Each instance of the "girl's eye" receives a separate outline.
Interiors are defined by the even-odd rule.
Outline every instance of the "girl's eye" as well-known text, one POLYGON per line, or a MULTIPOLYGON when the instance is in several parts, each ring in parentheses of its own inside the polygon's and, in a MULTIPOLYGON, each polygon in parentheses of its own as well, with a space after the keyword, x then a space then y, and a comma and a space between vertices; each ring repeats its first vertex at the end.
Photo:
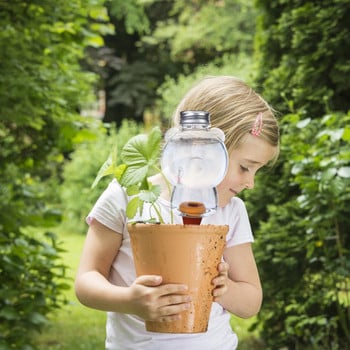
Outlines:
POLYGON ((245 172, 249 172, 249 168, 245 167, 241 165, 240 164, 241 171, 245 172))

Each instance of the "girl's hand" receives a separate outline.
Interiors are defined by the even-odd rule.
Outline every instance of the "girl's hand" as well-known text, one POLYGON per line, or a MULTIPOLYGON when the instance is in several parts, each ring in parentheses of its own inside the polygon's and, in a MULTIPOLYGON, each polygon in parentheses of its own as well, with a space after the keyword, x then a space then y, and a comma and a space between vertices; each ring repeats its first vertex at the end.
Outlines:
POLYGON ((171 284, 161 285, 162 280, 161 276, 149 275, 142 276, 139 276, 130 287, 130 301, 133 313, 146 320, 165 322, 174 321, 181 318, 181 312, 189 309, 191 305, 192 297, 186 293, 188 289, 186 285, 176 284, 171 284))
POLYGON ((219 275, 212 280, 212 282, 214 286, 213 294, 214 300, 215 302, 219 301, 220 297, 226 293, 228 289, 227 282, 228 284, 228 274, 229 266, 226 262, 222 262, 218 265, 218 269, 219 275))

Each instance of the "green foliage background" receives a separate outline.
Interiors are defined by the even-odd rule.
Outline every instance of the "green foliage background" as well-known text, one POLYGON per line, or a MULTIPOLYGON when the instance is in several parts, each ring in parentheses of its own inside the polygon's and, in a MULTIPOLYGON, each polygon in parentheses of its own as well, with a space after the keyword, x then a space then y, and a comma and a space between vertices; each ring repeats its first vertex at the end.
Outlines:
POLYGON ((349 115, 334 113, 314 120, 295 114, 287 114, 282 121, 282 153, 278 171, 282 176, 271 175, 267 172, 261 176, 254 193, 247 195, 250 215, 260 221, 252 226, 259 227, 258 233, 258 244, 255 249, 264 289, 264 305, 257 319, 268 349, 276 349, 286 346, 290 349, 306 348, 327 349, 348 349, 350 330, 349 309, 350 305, 349 252, 350 244, 348 234, 349 223, 348 211, 350 196, 350 160, 349 115), (274 195, 274 200, 263 205, 264 217, 259 203, 267 197, 274 195))
MULTIPOLYGON (((119 155, 122 147, 128 140, 131 136, 136 135, 144 130, 142 126, 136 124, 134 121, 124 120, 121 126, 117 129, 112 126, 104 126, 98 122, 93 123, 90 129, 93 136, 76 146, 74 152, 66 163, 62 175, 63 181, 60 188, 60 194, 62 202, 63 212, 63 228, 68 232, 75 232, 85 233, 87 228, 85 218, 100 195, 107 185, 111 178, 105 178, 101 180, 97 186, 92 189, 93 182, 101 166, 113 149, 119 155)), ((120 157, 117 157, 118 164, 121 163, 120 157)))
POLYGON ((31 349, 33 331, 39 331, 46 322, 48 313, 61 305, 64 301, 61 294, 67 285, 61 279, 66 272, 59 259, 61 249, 55 236, 47 230, 60 221, 58 185, 60 180, 59 173, 65 154, 72 150, 75 139, 79 134, 87 121, 80 120, 78 112, 81 106, 91 95, 91 84, 95 78, 91 73, 81 71, 80 61, 84 55, 84 44, 96 42, 99 34, 91 28, 88 18, 100 5, 98 1, 73 2, 64 0, 54 1, 24 1, 17 0, 0 2, 0 150, 0 349, 31 349), (34 233, 29 234, 28 227, 34 233))
POLYGON ((282 114, 290 111, 288 103, 292 103, 294 109, 303 112, 310 116, 319 118, 329 111, 347 111, 349 104, 350 85, 348 77, 350 72, 349 51, 350 29, 347 24, 350 13, 350 3, 346 0, 318 1, 292 1, 276 0, 272 1, 256 0, 256 4, 263 14, 259 16, 256 39, 256 58, 259 66, 258 83, 263 86, 265 96, 282 114))
POLYGON ((350 342, 350 242, 348 237, 349 221, 348 217, 350 164, 349 149, 349 122, 350 98, 346 73, 349 69, 349 28, 345 23, 350 8, 348 2, 335 0, 326 3, 309 1, 302 2, 256 1, 261 14, 258 19, 255 57, 257 64, 256 84, 262 87, 263 95, 281 112, 281 156, 275 168, 259 175, 255 191, 245 195, 258 240, 256 255, 262 278, 265 298, 262 310, 258 317, 258 323, 267 349, 348 349, 350 342))

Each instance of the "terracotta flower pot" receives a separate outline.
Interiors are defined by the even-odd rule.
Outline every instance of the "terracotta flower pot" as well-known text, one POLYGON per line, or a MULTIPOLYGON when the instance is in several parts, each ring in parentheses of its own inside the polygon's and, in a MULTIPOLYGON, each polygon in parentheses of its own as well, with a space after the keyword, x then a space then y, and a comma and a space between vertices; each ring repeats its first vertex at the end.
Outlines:
POLYGON ((163 224, 159 225, 143 224, 129 224, 128 228, 130 235, 136 271, 137 275, 155 274, 163 276, 163 283, 179 283, 188 285, 189 292, 192 296, 192 307, 188 310, 183 312, 180 320, 172 322, 162 322, 146 321, 146 329, 153 332, 174 333, 195 333, 206 332, 213 298, 212 294, 213 286, 211 281, 218 274, 217 267, 221 259, 228 229, 228 225, 173 225, 163 224))

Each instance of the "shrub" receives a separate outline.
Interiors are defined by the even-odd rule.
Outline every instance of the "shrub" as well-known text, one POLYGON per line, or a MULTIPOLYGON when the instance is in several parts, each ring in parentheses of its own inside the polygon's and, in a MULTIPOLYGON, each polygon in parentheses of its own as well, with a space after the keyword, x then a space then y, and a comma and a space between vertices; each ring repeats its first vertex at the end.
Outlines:
POLYGON ((289 109, 286 101, 292 100, 296 110, 304 110, 313 117, 322 115, 330 110, 348 112, 350 98, 349 94, 350 88, 348 76, 350 71, 349 51, 350 35, 348 20, 350 13, 350 3, 346 0, 314 1, 293 1, 277 0, 273 1, 257 0, 256 3, 260 10, 256 40, 257 54, 256 59, 259 63, 258 76, 259 85, 263 86, 265 98, 283 113, 288 113, 289 109))
POLYGON ((334 113, 315 120, 303 118, 296 113, 284 117, 282 125, 283 130, 281 159, 278 165, 281 177, 275 179, 268 174, 262 175, 253 194, 247 197, 251 216, 261 218, 256 256, 263 283, 265 299, 259 319, 263 337, 269 349, 303 349, 307 348, 324 349, 346 349, 350 341, 350 240, 348 234, 350 223, 349 211, 350 199, 350 115, 338 114, 334 113), (266 195, 272 199, 265 209, 255 203, 265 203, 266 195), (264 220, 263 209, 268 213, 268 220, 264 220))
POLYGON ((47 240, 39 240, 24 234, 19 236, 15 234, 0 235, 1 252, 0 257, 1 275, 7 277, 1 279, 0 300, 0 346, 1 350, 10 349, 30 349, 32 331, 41 329, 47 322, 46 315, 54 309, 60 307, 64 301, 61 290, 69 288, 62 280, 65 275, 65 268, 59 264, 58 256, 61 251, 54 235, 48 232, 45 236, 47 240))
POLYGON ((100 123, 93 124, 90 130, 93 135, 90 140, 87 140, 78 145, 64 166, 63 177, 63 182, 61 186, 61 196, 64 214, 63 223, 64 228, 70 231, 73 230, 76 232, 85 233, 86 229, 85 218, 91 209, 93 205, 110 180, 105 177, 93 190, 91 187, 98 171, 110 153, 113 147, 117 147, 119 151, 130 137, 141 132, 142 128, 132 121, 124 120, 121 125, 117 130, 112 126, 104 126, 100 123))
POLYGON ((59 221, 57 186, 59 173, 64 154, 72 150, 72 141, 79 132, 80 126, 78 110, 91 97, 92 83, 96 80, 93 74, 82 71, 80 64, 87 44, 100 39, 92 23, 97 14, 101 13, 102 0, 76 1, 61 0, 53 2, 45 1, 16 0, 11 2, 0 0, 0 20, 1 24, 0 39, 0 194, 0 349, 31 349, 31 337, 33 332, 41 329, 48 313, 62 303, 61 293, 65 285, 59 281, 64 275, 64 270, 59 261, 60 248, 54 235, 47 233, 45 240, 41 232, 59 221), (41 234, 28 234, 28 227, 41 234))

